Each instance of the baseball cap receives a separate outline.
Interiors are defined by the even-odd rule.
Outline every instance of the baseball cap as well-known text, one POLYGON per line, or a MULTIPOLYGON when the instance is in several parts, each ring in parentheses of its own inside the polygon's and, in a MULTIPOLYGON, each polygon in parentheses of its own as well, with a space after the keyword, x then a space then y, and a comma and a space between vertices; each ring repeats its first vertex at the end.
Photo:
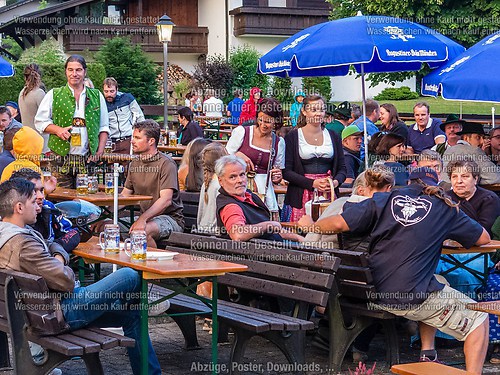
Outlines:
POLYGON ((438 184, 439 180, 437 173, 432 169, 428 167, 419 167, 412 170, 409 176, 410 181, 411 180, 419 179, 421 180, 428 185, 435 186, 439 185, 438 184))
POLYGON ((13 101, 7 101, 5 104, 5 106, 9 106, 14 108, 18 110, 19 110, 19 107, 17 103, 13 101))
POLYGON ((354 135, 363 135, 363 131, 360 131, 358 127, 355 125, 349 125, 342 130, 341 136, 342 140, 343 140, 348 137, 354 135))

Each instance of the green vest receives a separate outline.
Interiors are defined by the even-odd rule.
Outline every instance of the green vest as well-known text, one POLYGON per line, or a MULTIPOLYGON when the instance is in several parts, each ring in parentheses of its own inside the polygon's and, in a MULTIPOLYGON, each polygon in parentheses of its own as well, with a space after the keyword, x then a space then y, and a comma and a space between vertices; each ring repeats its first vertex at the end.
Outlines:
MULTIPOLYGON (((61 127, 68 127, 72 125, 74 115, 76 107, 75 98, 68 85, 53 89, 52 119, 55 124, 61 127)), ((100 95, 97 89, 86 88, 85 115, 86 125, 89 142, 89 147, 92 154, 96 153, 98 147, 100 123, 100 95)), ((66 156, 70 150, 70 141, 65 141, 51 133, 48 143, 48 147, 54 152, 62 156, 66 156)))
POLYGON ((446 142, 442 142, 444 143, 441 143, 436 146, 436 150, 441 156, 442 158, 444 154, 444 153, 446 150, 446 142))

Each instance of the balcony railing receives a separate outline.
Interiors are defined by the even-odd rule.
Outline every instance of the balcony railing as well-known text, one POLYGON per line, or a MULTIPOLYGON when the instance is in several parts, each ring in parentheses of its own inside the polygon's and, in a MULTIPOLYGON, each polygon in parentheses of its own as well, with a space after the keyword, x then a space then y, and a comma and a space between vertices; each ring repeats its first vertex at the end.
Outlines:
POLYGON ((234 16, 234 27, 233 31, 235 36, 254 35, 279 35, 290 36, 303 29, 313 25, 328 21, 329 9, 309 9, 258 7, 240 7, 232 10, 229 13, 234 16))
MULTIPOLYGON (((62 33, 64 34, 63 42, 65 50, 74 51, 79 51, 87 49, 91 51, 97 51, 103 43, 103 40, 118 36, 130 36, 132 42, 141 46, 145 52, 159 52, 163 51, 163 47, 158 38, 156 27, 148 25, 113 25, 91 24, 68 24, 63 27, 62 33)), ((208 54, 208 27, 190 27, 176 26, 173 31, 172 40, 169 44, 169 52, 176 53, 185 53, 208 54)))

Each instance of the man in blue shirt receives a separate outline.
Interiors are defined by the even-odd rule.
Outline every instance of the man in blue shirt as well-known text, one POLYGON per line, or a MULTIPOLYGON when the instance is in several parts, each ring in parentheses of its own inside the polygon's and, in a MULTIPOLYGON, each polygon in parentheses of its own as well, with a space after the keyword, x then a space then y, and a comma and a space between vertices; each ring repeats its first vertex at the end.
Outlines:
MULTIPOLYGON (((340 215, 328 217, 318 221, 314 227, 314 231, 322 233, 336 233, 348 231, 354 234, 370 234, 369 255, 369 266, 372 272, 377 293, 377 303, 380 308, 411 320, 418 321, 422 340, 421 361, 437 361, 437 354, 434 348, 434 340, 436 327, 458 339, 465 342, 464 348, 467 372, 473 374, 481 374, 488 344, 488 314, 466 309, 466 305, 473 300, 437 280, 434 274, 440 257, 443 240, 452 239, 457 241, 467 248, 488 243, 490 239, 488 232, 477 223, 466 215, 450 200, 444 196, 444 191, 437 186, 438 178, 436 172, 428 168, 418 168, 409 176, 412 183, 409 187, 395 190, 389 193, 376 193, 373 197, 348 208, 340 215)), ((311 217, 305 216, 298 223, 303 226, 310 227, 312 223, 311 217)))
POLYGON ((238 125, 243 103, 245 102, 241 99, 242 94, 241 90, 238 89, 234 91, 233 96, 234 94, 234 99, 228 103, 227 109, 228 123, 231 124, 238 125))
POLYGON ((445 133, 441 130, 440 126, 442 122, 438 119, 434 119, 430 117, 430 112, 429 105, 425 102, 419 102, 413 107, 414 116, 416 123, 412 126, 409 127, 408 138, 407 143, 409 152, 413 152, 419 154, 425 149, 430 149, 434 146, 445 142, 446 138, 445 133))
MULTIPOLYGON (((365 104, 366 112, 366 116, 365 115, 362 116, 352 123, 352 125, 356 125, 359 129, 359 130, 364 132, 364 118, 366 117, 366 125, 368 139, 367 141, 369 142, 372 136, 379 131, 378 127, 374 124, 380 119, 380 107, 378 102, 374 100, 367 100, 365 104)), ((361 159, 364 159, 365 156, 364 141, 361 147, 361 159)))

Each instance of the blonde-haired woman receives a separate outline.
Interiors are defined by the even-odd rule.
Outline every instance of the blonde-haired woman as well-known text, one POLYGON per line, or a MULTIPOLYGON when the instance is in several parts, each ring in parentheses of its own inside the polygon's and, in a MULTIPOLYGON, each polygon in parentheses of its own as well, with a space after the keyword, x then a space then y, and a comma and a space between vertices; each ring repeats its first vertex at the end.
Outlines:
POLYGON ((322 96, 307 96, 303 102, 296 128, 289 132, 285 138, 285 166, 283 177, 289 184, 285 198, 285 211, 282 217, 283 221, 298 221, 305 213, 304 203, 312 199, 314 190, 330 195, 330 184, 327 178, 332 178, 334 187, 338 196, 338 186, 345 181, 347 173, 341 141, 338 135, 333 131, 325 129, 324 122, 326 104, 322 96))
POLYGON ((216 199, 219 193, 220 185, 217 177, 215 174, 215 162, 223 156, 228 154, 225 148, 222 144, 214 142, 206 146, 201 153, 201 157, 203 168, 203 173, 204 179, 202 187, 201 187, 197 218, 197 231, 203 233, 216 233, 217 224, 216 217, 216 199))

